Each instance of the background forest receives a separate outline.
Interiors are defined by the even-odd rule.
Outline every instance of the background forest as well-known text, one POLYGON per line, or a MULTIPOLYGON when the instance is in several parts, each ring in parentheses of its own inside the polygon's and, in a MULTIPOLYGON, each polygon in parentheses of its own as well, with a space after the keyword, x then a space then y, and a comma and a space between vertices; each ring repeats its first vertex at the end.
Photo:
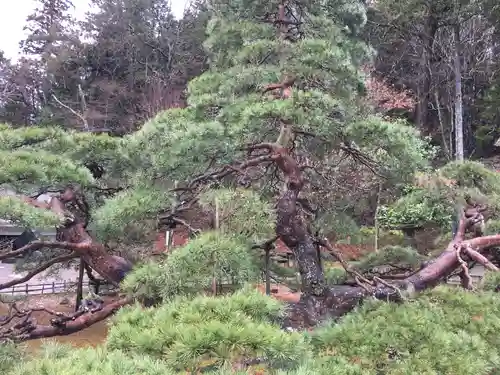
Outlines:
MULTIPOLYGON (((135 130, 162 109, 185 105, 184 90, 188 81, 207 69, 208 56, 203 47, 206 25, 210 17, 204 2, 195 3, 188 9, 183 19, 176 20, 171 13, 168 2, 159 0, 121 1, 92 0, 94 12, 81 23, 70 18, 68 11, 73 4, 68 0, 39 1, 38 9, 27 19, 26 28, 29 35, 21 44, 24 58, 14 62, 0 57, 0 121, 17 126, 53 124, 76 129, 105 129, 122 134, 135 130)), ((379 1, 367 4, 366 23, 358 37, 367 42, 376 52, 375 60, 367 68, 376 80, 367 87, 379 110, 391 116, 408 119, 440 146, 441 157, 454 159, 454 129, 457 109, 461 108, 464 133, 464 152, 467 158, 495 155, 494 143, 498 134, 498 50, 498 5, 493 1, 430 2, 416 1, 379 1), (461 85, 461 96, 456 95, 456 84, 461 85)))
POLYGON ((28 229, 56 228, 57 238, 51 241, 36 235, 20 248, 1 250, 0 261, 19 256, 16 267, 27 276, 0 284, 0 293, 48 269, 74 267, 119 289, 115 297, 90 296, 72 313, 61 313, 47 306, 22 305, 1 295, 6 314, 0 318, 0 372, 10 375, 68 375, 93 374, 112 375, 203 373, 220 374, 499 374, 500 282, 500 174, 496 171, 500 120, 500 6, 494 1, 356 0, 201 0, 190 5, 181 19, 175 19, 166 0, 91 0, 95 11, 79 23, 70 17, 70 0, 38 0, 38 8, 26 21, 27 38, 20 43, 24 55, 17 61, 0 58, 0 217, 28 229), (73 334, 108 318, 110 326, 105 343, 81 349, 52 343, 39 352, 27 352, 23 342, 73 334), (167 232, 184 240, 178 247, 155 250, 155 239, 167 232), (286 298, 271 291, 278 285, 290 288, 286 298), (479 266, 487 274, 477 280, 471 271, 479 266), (443 285, 455 278, 460 286, 443 285))

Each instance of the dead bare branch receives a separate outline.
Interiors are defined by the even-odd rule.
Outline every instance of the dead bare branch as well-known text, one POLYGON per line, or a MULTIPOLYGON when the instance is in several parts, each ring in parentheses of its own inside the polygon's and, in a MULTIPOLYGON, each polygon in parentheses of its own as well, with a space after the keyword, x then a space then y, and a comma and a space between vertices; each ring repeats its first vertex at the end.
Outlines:
POLYGON ((50 267, 56 264, 65 262, 78 257, 78 253, 72 253, 72 254, 56 257, 42 264, 26 274, 26 275, 18 279, 14 279, 5 283, 0 284, 0 290, 8 288, 28 281, 35 276, 46 270, 50 267))

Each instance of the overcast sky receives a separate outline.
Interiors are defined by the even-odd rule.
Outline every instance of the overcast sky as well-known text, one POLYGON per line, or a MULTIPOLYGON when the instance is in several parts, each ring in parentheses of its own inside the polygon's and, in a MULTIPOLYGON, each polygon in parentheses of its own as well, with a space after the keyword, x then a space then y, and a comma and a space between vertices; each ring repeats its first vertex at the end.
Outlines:
MULTIPOLYGON (((19 51, 18 45, 20 40, 24 39, 24 33, 23 29, 27 16, 32 13, 36 4, 36 0, 16 0, 10 1, 4 0, 0 0, 0 50, 3 50, 8 58, 17 58, 19 51)), ((73 14, 81 20, 89 9, 88 0, 73 0, 75 7, 73 14)), ((187 0, 171 0, 172 8, 174 15, 178 17, 182 16, 187 0)))

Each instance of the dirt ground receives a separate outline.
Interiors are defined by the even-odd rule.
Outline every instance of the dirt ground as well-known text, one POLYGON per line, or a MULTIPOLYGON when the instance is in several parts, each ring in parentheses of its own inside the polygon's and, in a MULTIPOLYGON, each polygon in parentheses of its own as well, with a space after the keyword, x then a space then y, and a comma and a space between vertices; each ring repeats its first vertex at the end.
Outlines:
MULTIPOLYGON (((108 329, 106 319, 86 329, 67 336, 61 336, 49 339, 47 340, 53 340, 59 343, 70 344, 76 347, 96 346, 102 343, 106 338, 108 329)), ((75 307, 75 295, 70 295, 59 294, 55 295, 31 296, 27 299, 17 303, 19 307, 26 306, 30 306, 34 307, 41 304, 48 308, 61 312, 70 313, 74 311, 75 307), (66 298, 71 302, 68 304, 61 305, 61 301, 66 298)), ((48 324, 51 317, 47 314, 42 312, 40 313, 36 312, 34 316, 39 324, 48 324)), ((37 351, 43 342, 43 340, 32 340, 25 343, 30 351, 37 351)), ((9 306, 8 304, 0 302, 0 315, 7 315, 9 306)))

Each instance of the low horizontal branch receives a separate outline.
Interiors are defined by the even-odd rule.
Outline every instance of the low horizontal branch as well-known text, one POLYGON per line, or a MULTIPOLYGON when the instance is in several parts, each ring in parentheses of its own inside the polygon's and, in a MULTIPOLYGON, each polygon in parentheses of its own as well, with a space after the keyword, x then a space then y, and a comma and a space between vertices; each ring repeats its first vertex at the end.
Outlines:
POLYGON ((14 251, 9 252, 0 254, 0 260, 2 260, 21 255, 31 250, 38 250, 42 248, 49 248, 53 249, 57 248, 67 250, 78 252, 81 252, 89 248, 90 243, 86 242, 77 243, 60 241, 49 241, 35 240, 37 241, 32 241, 26 245, 14 251))
POLYGON ((0 290, 2 290, 28 281, 40 273, 46 270, 50 267, 56 264, 65 262, 73 259, 79 256, 77 253, 72 253, 72 254, 56 257, 37 267, 33 270, 29 272, 24 276, 18 279, 11 280, 7 282, 0 285, 0 290))

